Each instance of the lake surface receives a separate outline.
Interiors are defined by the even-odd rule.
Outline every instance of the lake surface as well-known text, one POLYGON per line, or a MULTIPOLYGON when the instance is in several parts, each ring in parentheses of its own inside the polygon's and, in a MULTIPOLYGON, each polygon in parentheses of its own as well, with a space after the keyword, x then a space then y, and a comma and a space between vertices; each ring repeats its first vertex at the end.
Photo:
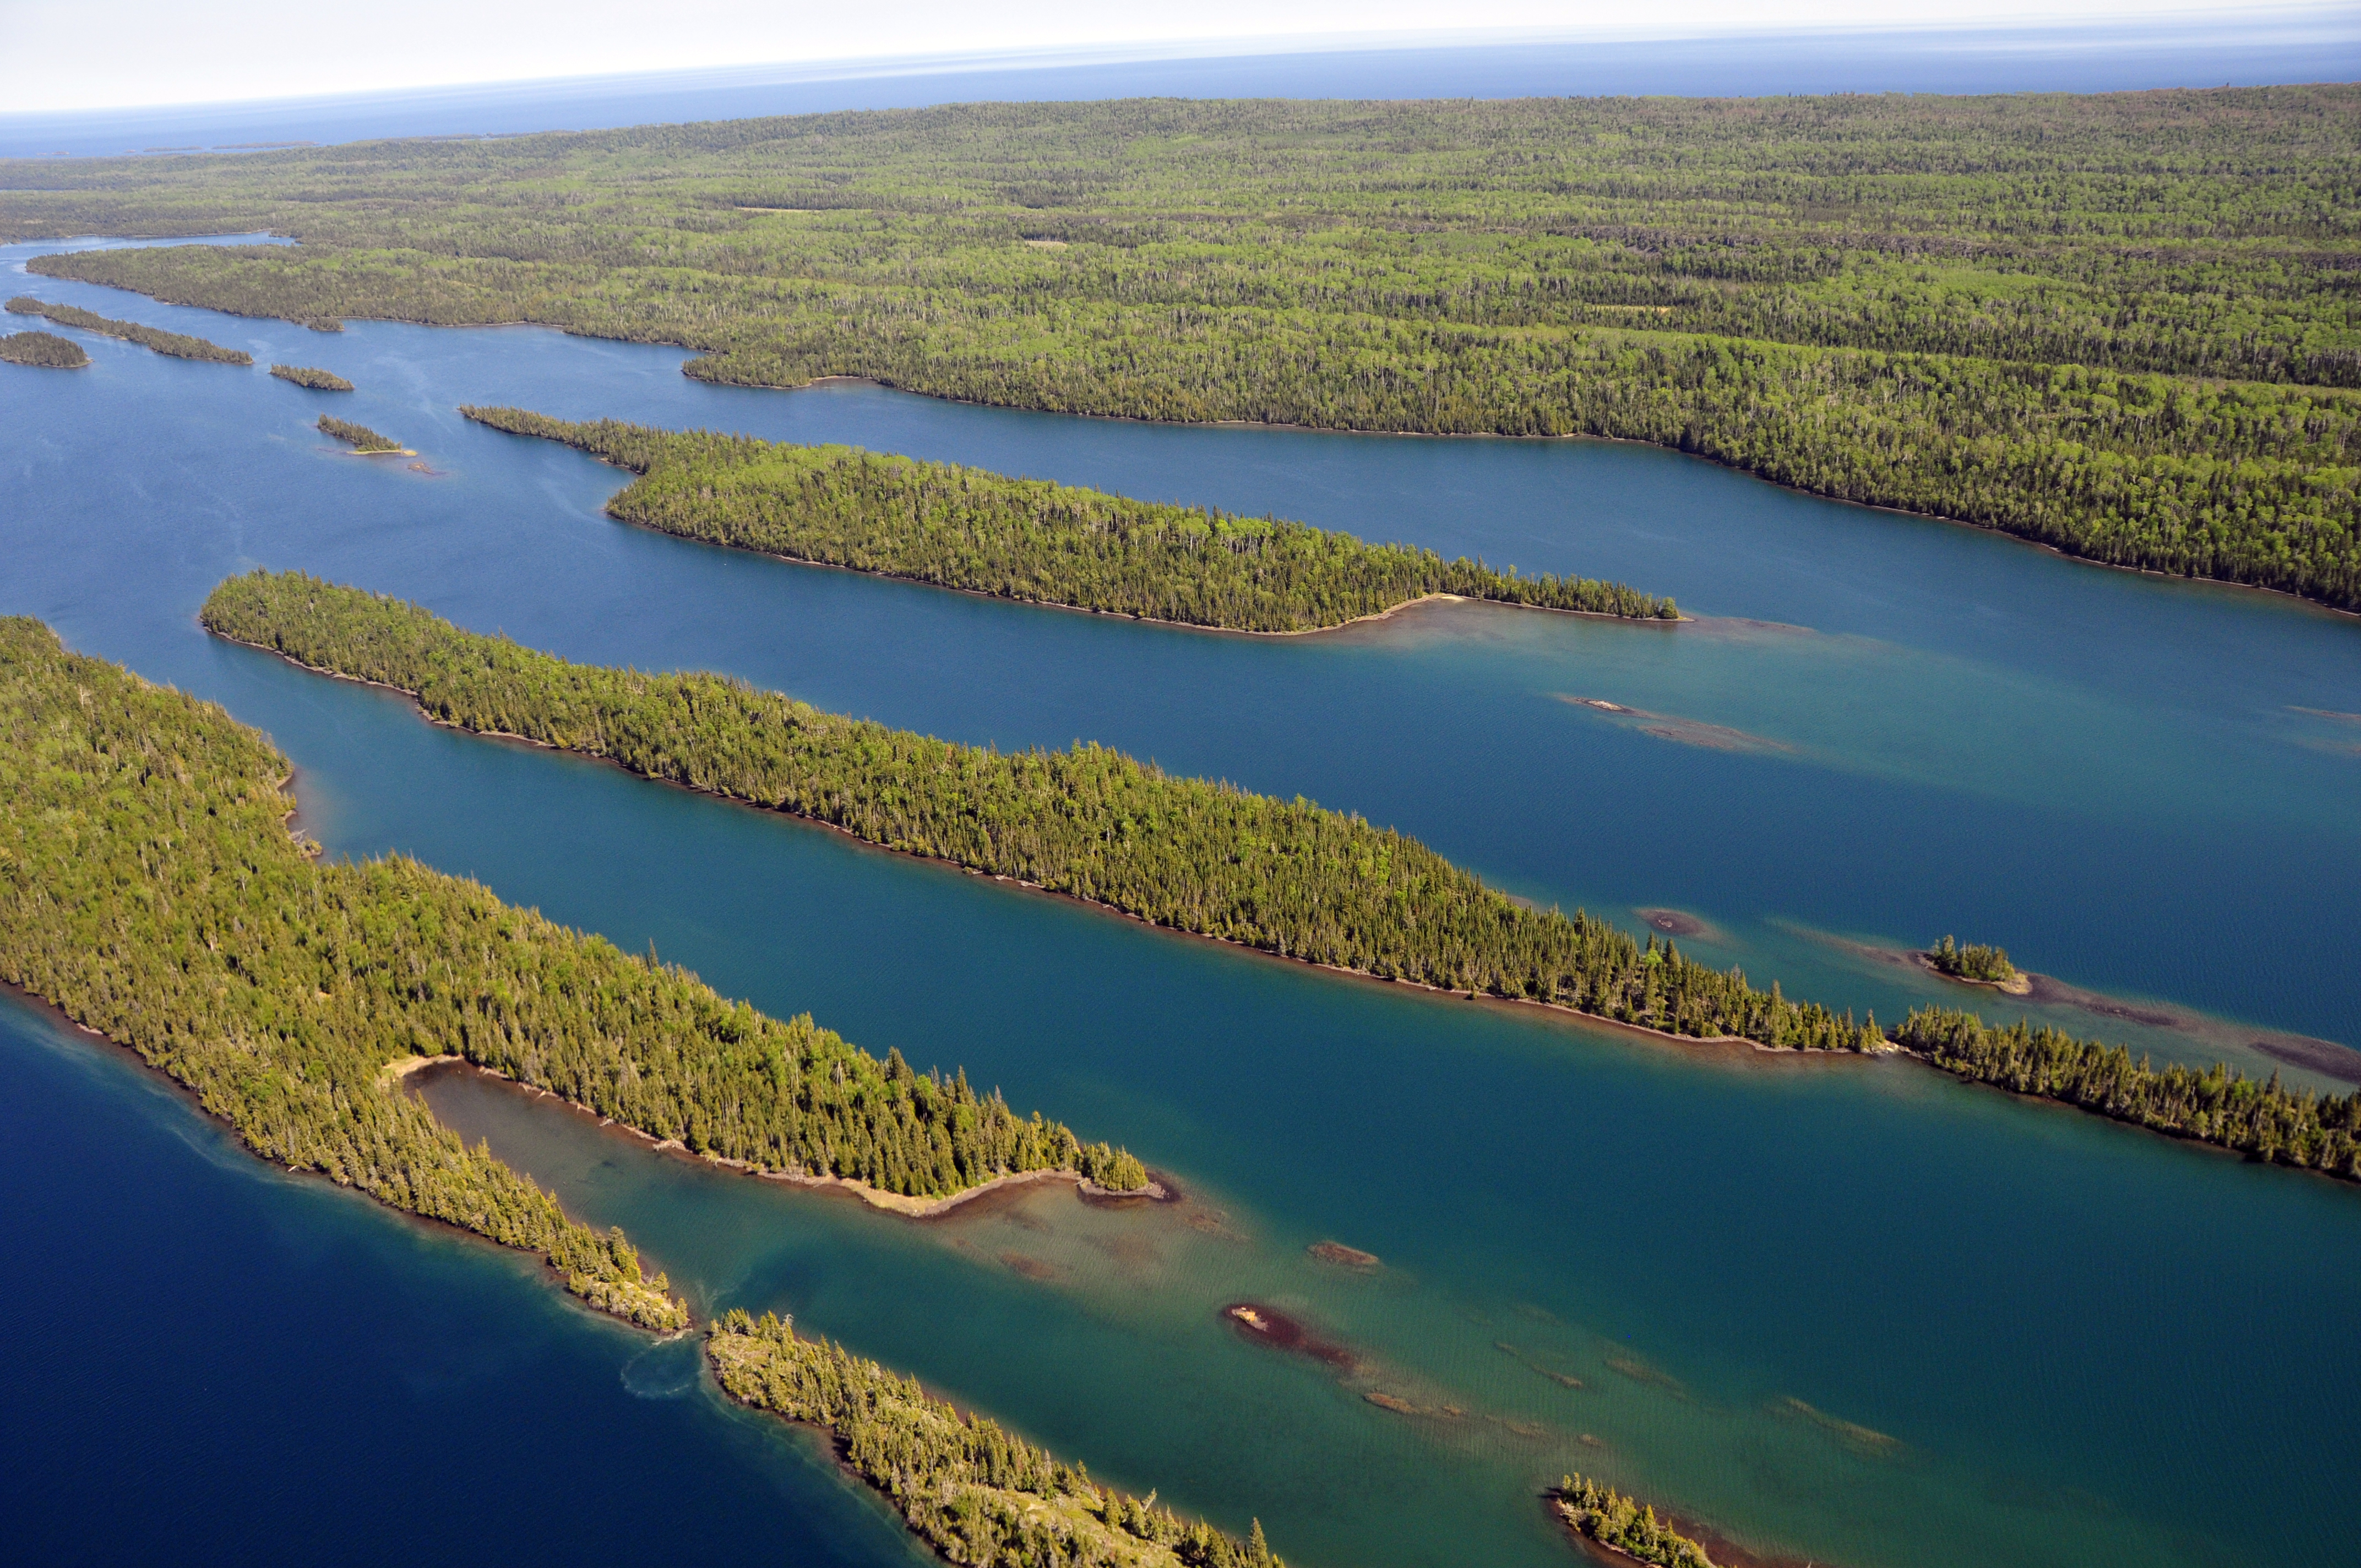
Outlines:
MULTIPOLYGON (((437 1111, 651 1251, 703 1308, 778 1308, 1122 1480, 1238 1529, 1254 1516, 1300 1564, 1567 1562, 1532 1496, 1565 1468, 1602 1474, 1759 1546, 1846 1563, 2332 1562, 2361 1453, 2348 1429, 2361 1194, 1949 1082, 1904 1063, 1797 1062, 1628 1039, 1527 1010, 1437 1001, 1170 937, 579 762, 432 730, 403 703, 205 640, 192 614, 222 575, 262 564, 360 583, 578 659, 726 669, 827 707, 1004 748, 1092 740, 1397 824, 1521 894, 1610 915, 1675 907, 1709 927, 1700 955, 1881 1017, 1955 992, 1876 955, 1953 929, 2116 1004, 2195 1015, 2197 1028, 2108 1026, 2157 1054, 2272 1066, 2243 1042, 2276 1032, 2361 1040, 2361 623, 2279 598, 2097 571, 1975 531, 1828 504, 1645 447, 1160 428, 965 408, 845 385, 785 395, 708 388, 678 376, 679 352, 545 334, 360 325, 326 336, 18 275, 5 285, 344 373, 363 389, 341 400, 94 338, 91 371, 0 379, 0 612, 41 615, 76 646, 223 701, 295 758, 306 827, 339 854, 400 850, 699 971, 725 992, 974 1077, 1174 1173, 1189 1202, 1126 1215, 1049 1193, 926 1227, 671 1161, 464 1076, 427 1086, 437 1111), (1465 606, 1311 640, 1224 637, 995 603, 702 548, 605 521, 614 469, 460 422, 460 400, 835 441, 1308 521, 1675 594, 1701 622, 1670 630, 1465 606), (1356 1353, 1350 1376, 1243 1343, 1218 1314, 1240 1298, 1280 1304, 1356 1353), (405 438, 434 473, 339 456, 307 427, 325 409, 405 438), (1373 1275, 1312 1261, 1323 1238, 1380 1255, 1373 1275), (1572 705, 1599 696, 1661 717, 1643 725, 1572 705)), ((614 1399, 638 1340, 566 1307, 511 1258, 250 1167, 251 1205, 401 1273, 423 1248, 472 1334, 533 1338, 540 1384, 489 1380, 478 1398, 509 1422, 553 1399, 614 1399)), ((908 1549, 808 1453, 685 1389, 653 1436, 566 1416, 535 1437, 592 1475, 630 1472, 638 1442, 712 1459, 712 1501, 638 1497, 802 1561, 793 1529, 820 1530, 842 1561, 904 1562, 908 1549)), ((114 1057, 11 1013, 0 1060, 116 1088, 61 1103, 60 1135, 129 1122, 185 1145, 193 1118, 114 1057)), ((10 1269, 106 1230, 64 1183, 17 1217, 10 1269)), ((90 1245, 76 1294, 153 1297, 141 1249, 90 1245)), ((39 1408, 96 1442, 139 1414, 58 1379, 39 1408)), ((266 1294, 342 1311, 314 1269, 267 1255, 246 1263, 266 1294)), ((274 1398, 320 1397, 296 1357, 274 1398)), ((2101 1019, 2062 1003, 2037 1014, 2090 1034, 2101 1019)))

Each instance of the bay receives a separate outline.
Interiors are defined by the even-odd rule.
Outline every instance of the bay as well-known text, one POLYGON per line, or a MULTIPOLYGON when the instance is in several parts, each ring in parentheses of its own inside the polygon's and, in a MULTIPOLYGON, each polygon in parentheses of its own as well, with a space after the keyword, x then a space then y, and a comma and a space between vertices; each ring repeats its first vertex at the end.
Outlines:
MULTIPOLYGON (((1564 1562, 1532 1493, 1565 1467, 1607 1474, 1762 1547, 1847 1563, 2333 1562, 2361 1458, 2346 1434, 2356 1193, 1882 1064, 1795 1063, 1633 1040, 1536 1014, 1402 994, 1162 935, 569 760, 432 730, 406 705, 203 639, 192 613, 222 574, 261 563, 356 581, 578 658, 725 668, 830 707, 1004 747, 1089 738, 1399 824, 1523 894, 1602 910, 1686 909, 1760 980, 1885 1014, 1936 983, 1827 938, 1890 948, 1956 928, 2084 987, 2334 1039, 2356 1036, 2353 780, 2334 712, 2361 712, 2356 623, 2285 599, 2095 571, 1973 531, 1829 505, 1654 450, 1592 443, 1442 442, 1149 427, 958 408, 854 386, 763 394, 687 383, 675 352, 522 332, 362 325, 328 336, 28 278, 12 285, 349 375, 363 389, 333 403, 263 378, 91 339, 91 371, 7 379, 0 611, 43 615, 78 646, 224 701, 296 759, 305 826, 341 854, 400 850, 697 970, 726 992, 978 1078, 1170 1170, 1189 1204, 1119 1217, 1051 1193, 930 1228, 657 1158, 562 1114, 458 1079, 428 1089, 439 1112, 646 1245, 706 1306, 787 1310, 1117 1478, 1237 1527, 1255 1516, 1299 1563, 1564 1562), (1536 568, 1624 576, 1709 618, 1671 632, 1469 607, 1285 642, 1222 637, 990 602, 695 547, 604 521, 614 470, 458 422, 461 400, 834 440, 1319 521, 1536 568), (1349 1377, 1240 1341, 1218 1310, 1240 1297, 1280 1303, 1355 1351, 1349 1377), (432 472, 341 457, 304 428, 323 407, 404 437, 432 472), (1759 739, 1741 750, 1665 738, 1559 699, 1587 695, 1759 739), (1376 1274, 1334 1270, 1303 1250, 1331 1238, 1380 1255, 1376 1274)), ((785 1470, 802 1499, 842 1497, 831 1475, 785 1470)))

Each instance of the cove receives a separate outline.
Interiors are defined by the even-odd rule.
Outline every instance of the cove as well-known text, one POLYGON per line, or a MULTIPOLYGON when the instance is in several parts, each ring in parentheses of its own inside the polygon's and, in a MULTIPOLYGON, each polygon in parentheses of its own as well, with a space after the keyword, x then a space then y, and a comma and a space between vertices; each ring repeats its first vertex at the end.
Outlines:
MULTIPOLYGON (((1257 1514, 1297 1563, 1566 1562, 1530 1494, 1578 1464, 1769 1547, 1844 1563, 2332 1561, 2361 1464, 2345 1429, 2356 1194, 1886 1065, 1798 1064, 1623 1039, 1530 1014, 1401 994, 1147 931, 580 762, 430 730, 405 704, 204 641, 190 617, 214 580, 249 564, 298 566, 403 595, 575 658, 728 668, 829 707, 1003 746, 1090 738, 1393 821, 1520 892, 1608 910, 1692 909, 1760 979, 1882 1011, 1916 983, 1803 933, 2002 939, 2045 973, 2350 1038, 2351 836, 2335 720, 2281 710, 2358 711, 2352 622, 2264 597, 2104 574, 1965 530, 1825 506, 1668 455, 1602 444, 1411 442, 1048 421, 847 389, 725 395, 678 377, 679 354, 529 333, 357 326, 335 337, 29 280, 81 304, 351 376, 353 418, 406 439, 443 477, 338 462, 307 431, 312 400, 269 378, 90 344, 95 364, 38 401, 0 382, 10 426, 0 609, 49 618, 75 645, 224 701, 296 759, 306 826, 339 854, 402 848, 558 917, 689 964, 723 990, 972 1075, 1170 1169, 1214 1232, 1162 1212, 1126 1225, 1050 1197, 928 1231, 624 1149, 556 1113, 444 1082, 434 1102, 599 1223, 620 1223, 706 1304, 779 1308, 1093 1465, 1229 1524, 1257 1514), (1650 642, 1561 617, 1448 616, 1280 645, 1021 609, 686 546, 598 517, 620 476, 571 454, 466 431, 449 406, 496 398, 559 413, 736 425, 1293 515, 1541 568, 1621 575, 1717 620, 1650 642), (1239 1296, 1293 1310, 1378 1369, 1358 1384, 1242 1341, 1216 1315, 1239 1296), (1789 746, 1739 752, 1670 741, 1556 699, 1591 695, 1789 746), (1334 1238, 1386 1260, 1374 1277, 1323 1269, 1302 1249, 1334 1238), (1405 1417, 1367 1403, 1371 1389, 1460 1418, 1405 1417)), ((51 1234, 47 1210, 12 1209, 27 1240, 51 1234)))

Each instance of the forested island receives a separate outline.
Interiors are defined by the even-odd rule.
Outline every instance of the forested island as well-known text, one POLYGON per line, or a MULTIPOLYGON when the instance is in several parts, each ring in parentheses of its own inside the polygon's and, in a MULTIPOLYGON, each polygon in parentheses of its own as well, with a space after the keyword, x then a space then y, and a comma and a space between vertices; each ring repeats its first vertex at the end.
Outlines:
POLYGON ((43 367, 77 368, 87 367, 90 362, 87 352, 71 340, 42 331, 27 331, 0 336, 0 362, 43 367))
POLYGON ((1993 984, 2005 984, 2017 979, 2018 973, 2004 949, 1995 946, 1971 944, 1962 948, 1952 936, 1948 934, 1925 953, 1928 963, 1938 972, 1950 978, 1993 984))
POLYGON ((105 317, 74 306, 19 295, 7 300, 5 309, 10 313, 40 316, 54 323, 129 341, 163 355, 194 360, 245 366, 253 364, 251 356, 200 338, 105 317))
POLYGON ((247 314, 544 324, 697 350, 691 373, 721 382, 788 387, 833 374, 992 404, 1167 421, 1246 420, 1353 430, 1627 437, 1695 452, 1811 492, 1993 526, 2101 563, 2259 585, 2361 609, 2361 341, 2345 283, 2361 254, 2346 196, 2361 141, 2361 86, 2326 85, 2074 95, 1588 99, 1400 103, 1147 101, 963 105, 455 142, 396 141, 222 157, 14 161, 0 179, 0 237, 271 229, 300 247, 126 248, 39 257, 31 269, 247 314))
POLYGON ((357 455, 409 455, 400 442, 362 425, 323 414, 317 420, 316 426, 321 432, 353 447, 357 455))
POLYGON ((913 1532, 954 1563, 1031 1568, 1282 1568, 1256 1521, 1246 1543, 1091 1480, 1085 1468, 1068 1465, 983 1417, 963 1414, 917 1384, 830 1342, 797 1336, 790 1321, 732 1310, 714 1324, 706 1347, 720 1387, 739 1402, 827 1431, 841 1462, 890 1499, 913 1532))
POLYGON ((2269 1160, 2361 1180, 2361 1090, 2339 1100, 2257 1082, 2224 1068, 2154 1069, 2127 1052, 2047 1029, 1991 1027, 1971 1014, 1922 1008, 1889 1041, 1877 1025, 1699 964, 1651 933, 1643 945, 1604 920, 1519 905, 1411 838, 1300 798, 1289 803, 1207 781, 1177 778, 1103 746, 1004 754, 834 715, 719 674, 644 673, 583 665, 458 629, 414 605, 296 574, 256 572, 220 584, 200 612, 206 628, 318 670, 408 691, 434 719, 475 732, 508 734, 613 761, 637 773, 818 820, 871 842, 1105 905, 1151 923, 1336 969, 1469 994, 1540 1003, 1660 1033, 1797 1050, 1906 1051, 1948 1072, 2269 1160))
POLYGON ((465 416, 501 431, 565 443, 642 476, 606 503, 609 516, 686 538, 988 595, 1199 626, 1261 632, 1298 632, 1333 627, 1438 594, 1631 619, 1677 620, 1675 603, 1615 584, 1551 576, 1526 577, 1408 546, 1367 544, 1351 534, 1270 518, 1246 518, 1202 508, 1146 502, 1090 489, 836 445, 797 445, 703 431, 678 433, 610 421, 567 422, 514 408, 462 407, 465 416))
POLYGON ((817 819, 869 841, 1101 904, 1155 924, 1329 966, 1450 991, 1536 1001, 1686 1036, 1741 1038, 1781 1048, 1863 1050, 1877 1044, 1876 1025, 1750 987, 1741 974, 1715 971, 1651 937, 1644 947, 1605 920, 1521 907, 1410 838, 1301 799, 1285 802, 1219 784, 1175 777, 1103 746, 1001 754, 839 716, 711 674, 652 674, 578 664, 456 628, 414 605, 296 574, 258 572, 221 583, 200 612, 207 629, 318 669, 411 692, 434 718, 471 730, 511 734, 611 760, 638 773, 817 819))
POLYGON ((274 364, 269 369, 272 376, 309 389, 331 391, 349 392, 355 389, 353 383, 341 376, 321 368, 274 364))

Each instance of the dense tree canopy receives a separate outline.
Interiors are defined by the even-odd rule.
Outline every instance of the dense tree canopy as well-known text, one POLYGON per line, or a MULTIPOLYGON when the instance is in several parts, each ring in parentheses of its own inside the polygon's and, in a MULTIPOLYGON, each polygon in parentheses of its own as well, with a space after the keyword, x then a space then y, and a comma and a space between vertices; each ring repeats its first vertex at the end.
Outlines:
POLYGON ((33 367, 71 368, 84 367, 89 364, 88 355, 77 343, 40 330, 0 335, 0 361, 33 367))
POLYGON ((448 323, 530 321, 697 349, 693 375, 766 386, 842 373, 991 403, 1164 420, 1258 420, 1348 429, 1624 436, 1690 449, 1813 491, 1996 526, 2102 562, 2254 583, 2361 607, 2361 331, 2353 280, 2361 274, 2361 87, 2319 86, 2113 94, 1412 103, 1147 101, 955 106, 459 142, 390 142, 231 157, 19 162, 0 171, 0 236, 275 229, 301 247, 133 248, 38 258, 33 268, 225 309, 325 323, 346 314, 448 323))
POLYGON ((1243 518, 1206 509, 1144 502, 1090 489, 845 447, 794 445, 702 431, 674 433, 612 421, 569 422, 511 408, 469 408, 467 416, 506 432, 565 442, 643 476, 608 502, 609 515, 685 537, 1001 597, 1213 627, 1277 633, 1332 627, 1436 593, 1634 619, 1677 620, 1674 602, 1604 582, 1552 576, 1525 577, 1411 547, 1366 544, 1352 535, 1272 518, 1243 518))
POLYGON ((1010 1568, 1284 1568, 1263 1541, 1258 1521, 1247 1543, 1093 1481, 1082 1467, 1068 1465, 984 1417, 963 1414, 917 1384, 832 1343, 797 1336, 790 1321, 732 1310, 715 1324, 707 1349, 722 1390, 746 1405, 827 1430, 844 1463, 891 1499, 914 1532, 954 1563, 1010 1568))
POLYGON ((341 376, 321 368, 274 364, 269 367, 271 375, 309 389, 348 392, 355 389, 352 382, 341 376))

